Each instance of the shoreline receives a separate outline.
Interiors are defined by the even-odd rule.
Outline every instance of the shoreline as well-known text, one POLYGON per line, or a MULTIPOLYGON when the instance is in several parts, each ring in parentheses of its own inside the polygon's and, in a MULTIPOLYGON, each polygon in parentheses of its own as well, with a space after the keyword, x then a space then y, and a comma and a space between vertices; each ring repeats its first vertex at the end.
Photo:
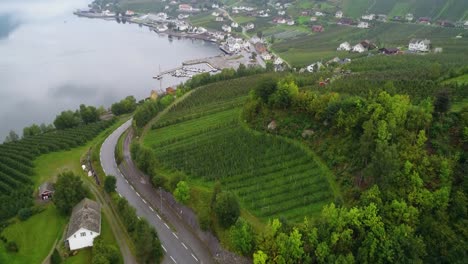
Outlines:
MULTIPOLYGON (((114 20, 117 22, 123 21, 123 23, 136 24, 140 26, 146 26, 151 31, 161 36, 166 35, 169 39, 174 37, 179 38, 199 40, 217 44, 220 51, 221 51, 219 55, 208 57, 193 59, 182 62, 178 68, 182 68, 189 65, 194 66, 200 64, 206 64, 218 71, 227 68, 237 69, 241 63, 247 66, 255 66, 264 67, 261 62, 256 59, 254 62, 250 57, 252 51, 251 49, 240 51, 230 54, 223 50, 221 44, 221 40, 213 35, 220 33, 217 31, 211 31, 207 30, 202 33, 189 33, 176 31, 169 29, 162 31, 158 31, 158 24, 170 23, 170 21, 163 21, 156 23, 150 23, 136 20, 134 16, 108 16, 96 13, 76 11, 72 13, 80 18, 99 19, 110 21, 114 20), (199 61, 199 63, 194 63, 194 61, 199 61)), ((156 74, 152 77, 159 80, 163 75, 173 73, 168 70, 164 70, 165 74, 155 73, 156 74)), ((186 80, 191 79, 189 76, 186 80)), ((161 86, 160 90, 164 90, 161 86)))

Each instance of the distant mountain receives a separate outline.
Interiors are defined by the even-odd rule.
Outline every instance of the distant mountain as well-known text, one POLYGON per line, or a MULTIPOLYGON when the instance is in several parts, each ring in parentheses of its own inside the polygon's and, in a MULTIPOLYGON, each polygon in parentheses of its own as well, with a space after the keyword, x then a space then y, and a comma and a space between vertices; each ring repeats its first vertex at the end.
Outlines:
MULTIPOLYGON (((429 17, 435 20, 445 19, 454 21, 463 20, 468 20, 468 0, 327 0, 328 3, 337 6, 343 10, 345 16, 350 17, 359 17, 364 14, 369 13, 382 14, 386 14, 390 16, 403 16, 408 13, 413 13, 415 18, 424 17, 429 17)), ((325 1, 317 1, 321 3, 325 1)))

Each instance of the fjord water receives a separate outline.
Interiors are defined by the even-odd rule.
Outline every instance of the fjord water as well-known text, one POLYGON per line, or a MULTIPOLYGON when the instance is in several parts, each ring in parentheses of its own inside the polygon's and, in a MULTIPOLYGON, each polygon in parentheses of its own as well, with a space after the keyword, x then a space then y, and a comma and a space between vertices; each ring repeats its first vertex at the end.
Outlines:
MULTIPOLYGON (((82 103, 89 105, 106 106, 128 95, 134 95, 138 100, 149 96, 151 89, 159 89, 160 83, 152 78, 159 70, 159 66, 163 70, 178 66, 185 60, 217 55, 220 51, 214 44, 190 39, 170 39, 166 36, 159 36, 145 27, 140 27, 135 24, 119 24, 115 20, 109 21, 76 17, 71 13, 78 8, 85 8, 92 0, 0 0, 0 144, 11 128, 20 134, 22 128, 33 123, 52 122, 56 114, 63 110, 76 109, 82 103)), ((162 88, 179 83, 178 79, 163 80, 162 88)))

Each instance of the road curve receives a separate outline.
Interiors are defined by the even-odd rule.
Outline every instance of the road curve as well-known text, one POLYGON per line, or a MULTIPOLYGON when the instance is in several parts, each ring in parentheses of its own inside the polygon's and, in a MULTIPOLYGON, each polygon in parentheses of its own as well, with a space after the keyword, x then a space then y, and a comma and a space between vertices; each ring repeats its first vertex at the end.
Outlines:
POLYGON ((115 160, 114 152, 119 138, 132 124, 132 118, 110 134, 102 145, 100 155, 102 168, 107 175, 114 175, 117 179, 117 190, 118 194, 126 198, 130 204, 135 208, 138 216, 146 219, 157 231, 162 244, 165 255, 162 263, 178 263, 182 264, 199 263, 213 263, 213 261, 205 251, 200 251, 200 244, 191 245, 194 241, 192 238, 185 240, 186 235, 181 235, 171 229, 172 224, 164 222, 164 218, 156 211, 158 205, 154 204, 154 199, 148 199, 144 196, 149 193, 140 191, 141 185, 136 184, 121 173, 115 160))

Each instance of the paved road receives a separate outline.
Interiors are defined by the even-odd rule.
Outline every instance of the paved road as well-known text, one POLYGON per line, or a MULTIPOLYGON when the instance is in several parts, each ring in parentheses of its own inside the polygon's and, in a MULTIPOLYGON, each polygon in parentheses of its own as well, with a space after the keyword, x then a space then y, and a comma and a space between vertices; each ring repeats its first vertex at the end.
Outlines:
MULTIPOLYGON (((131 205, 136 208, 138 216, 146 219, 157 231, 162 244, 165 255, 163 263, 178 263, 182 264, 199 263, 214 263, 210 253, 200 240, 199 240, 188 230, 184 229, 184 226, 177 222, 165 223, 164 218, 156 210, 160 207, 156 202, 157 200, 155 191, 151 189, 151 185, 144 179, 137 175, 123 175, 117 165, 114 158, 115 147, 119 138, 131 125, 132 120, 129 120, 116 130, 106 139, 101 148, 101 163, 105 173, 108 175, 115 175, 117 179, 117 190, 120 195, 126 198, 131 205), (178 232, 175 232, 171 226, 177 227, 178 232)), ((170 215, 169 209, 163 207, 163 213, 167 214, 169 219, 173 219, 170 215)), ((128 170, 127 174, 136 174, 128 170)))

